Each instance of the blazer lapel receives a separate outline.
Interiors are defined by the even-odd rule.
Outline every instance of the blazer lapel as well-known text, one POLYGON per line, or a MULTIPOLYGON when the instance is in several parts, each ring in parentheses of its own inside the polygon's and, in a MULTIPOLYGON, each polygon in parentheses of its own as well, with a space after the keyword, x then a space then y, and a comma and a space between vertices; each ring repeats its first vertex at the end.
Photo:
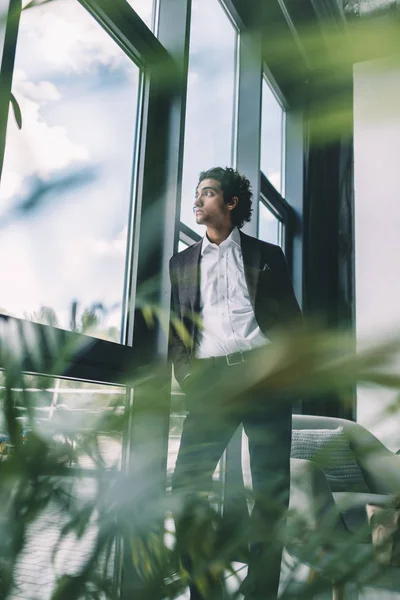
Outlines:
POLYGON ((254 310, 255 310, 255 303, 256 295, 259 279, 261 264, 261 254, 260 245, 257 239, 249 236, 240 231, 242 255, 243 259, 245 275, 251 302, 254 310))
POLYGON ((186 254, 185 268, 187 277, 190 282, 189 290, 188 290, 192 312, 196 314, 199 312, 200 306, 200 257, 202 244, 202 240, 199 241, 191 247, 191 252, 186 254))

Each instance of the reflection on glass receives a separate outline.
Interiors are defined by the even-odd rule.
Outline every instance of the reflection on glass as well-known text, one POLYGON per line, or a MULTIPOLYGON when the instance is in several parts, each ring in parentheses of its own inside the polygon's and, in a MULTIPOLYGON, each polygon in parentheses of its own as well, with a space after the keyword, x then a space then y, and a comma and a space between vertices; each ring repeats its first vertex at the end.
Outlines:
POLYGON ((13 85, 13 92, 22 110, 22 131, 18 130, 10 110, 4 168, 0 191, 0 259, 3 265, 0 298, 0 311, 115 341, 120 341, 125 259, 130 205, 136 117, 138 103, 139 69, 77 1, 59 0, 22 12, 13 85))
POLYGON ((278 245, 282 246, 283 242, 282 237, 282 223, 268 208, 263 202, 259 202, 259 210, 258 233, 258 238, 261 240, 278 245))
POLYGON ((218 0, 193 0, 190 39, 188 86, 184 154, 181 220, 188 226, 204 236, 204 226, 196 225, 195 218, 192 210, 196 185, 200 171, 216 166, 231 166, 234 140, 236 57, 237 32, 218 0))
POLYGON ((137 13, 141 19, 142 19, 149 29, 152 29, 153 14, 154 6, 154 0, 127 0, 128 2, 137 13))
POLYGON ((268 84, 264 78, 262 89, 262 118, 261 141, 261 170, 280 194, 284 195, 283 184, 283 153, 284 149, 283 144, 284 112, 280 104, 268 84))
MULTIPOLYGON (((51 450, 59 457, 59 461, 68 466, 78 466, 89 469, 98 466, 109 468, 121 468, 123 423, 126 394, 125 388, 77 381, 54 379, 39 375, 25 375, 25 397, 19 389, 13 390, 13 394, 24 443, 29 443, 32 436, 38 436, 48 442, 51 450), (26 407, 28 402, 32 409, 32 418, 28 418, 26 407)), ((0 434, 7 435, 5 424, 0 423, 0 434)))

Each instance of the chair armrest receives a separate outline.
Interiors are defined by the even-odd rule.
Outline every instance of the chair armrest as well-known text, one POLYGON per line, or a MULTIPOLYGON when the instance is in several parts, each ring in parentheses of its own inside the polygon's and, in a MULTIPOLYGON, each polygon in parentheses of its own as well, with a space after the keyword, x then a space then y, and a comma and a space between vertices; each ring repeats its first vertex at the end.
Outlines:
POLYGON ((291 464, 291 485, 289 511, 289 521, 301 517, 308 530, 315 531, 322 529, 343 533, 347 532, 335 503, 332 493, 323 471, 319 466, 312 461, 292 458, 290 462, 291 464))
POLYGON ((368 485, 372 493, 381 494, 396 495, 400 494, 400 456, 389 452, 375 452, 371 451, 364 456, 358 459, 368 485))

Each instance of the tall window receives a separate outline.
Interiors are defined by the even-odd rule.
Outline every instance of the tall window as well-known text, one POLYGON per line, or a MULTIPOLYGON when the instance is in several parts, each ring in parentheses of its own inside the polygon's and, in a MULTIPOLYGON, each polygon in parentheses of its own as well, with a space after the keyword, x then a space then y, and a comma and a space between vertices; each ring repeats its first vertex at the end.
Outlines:
POLYGON ((263 240, 284 247, 284 226, 282 218, 272 208, 265 200, 260 202, 259 209, 259 218, 258 237, 263 240))
POLYGON ((236 66, 238 32, 230 18, 218 0, 193 0, 190 36, 189 64, 183 174, 181 219, 184 224, 202 235, 205 227, 196 225, 192 208, 199 172, 215 166, 232 166, 235 131, 236 101, 236 66))
POLYGON ((284 200, 284 190, 285 168, 284 160, 285 142, 285 113, 275 93, 264 76, 262 88, 262 117, 260 170, 261 168, 261 193, 259 201, 258 220, 258 237, 263 240, 281 246, 286 253, 289 238, 287 234, 290 212, 290 208, 284 200))
POLYGON ((22 11, 13 83, 13 93, 22 109, 22 130, 18 129, 11 110, 8 124, 5 159, 0 194, 0 214, 3 225, 0 240, 0 259, 3 263, 0 310, 14 316, 78 331, 120 342, 123 306, 126 251, 132 190, 132 179, 140 82, 140 70, 78 2, 60 1, 22 11))
POLYGON ((262 106, 261 151, 261 170, 278 192, 282 195, 284 194, 284 137, 285 115, 283 108, 266 79, 264 77, 262 89, 262 106))

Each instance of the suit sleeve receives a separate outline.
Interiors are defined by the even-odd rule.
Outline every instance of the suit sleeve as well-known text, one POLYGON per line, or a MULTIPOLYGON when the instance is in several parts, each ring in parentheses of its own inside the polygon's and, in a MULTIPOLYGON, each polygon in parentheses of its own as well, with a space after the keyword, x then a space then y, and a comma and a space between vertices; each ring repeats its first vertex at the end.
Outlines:
POLYGON ((179 300, 178 285, 175 271, 170 263, 171 297, 170 329, 169 340, 169 357, 174 366, 175 377, 182 388, 184 387, 184 379, 190 373, 191 363, 187 348, 177 328, 185 328, 184 320, 181 317, 180 305, 179 300))

